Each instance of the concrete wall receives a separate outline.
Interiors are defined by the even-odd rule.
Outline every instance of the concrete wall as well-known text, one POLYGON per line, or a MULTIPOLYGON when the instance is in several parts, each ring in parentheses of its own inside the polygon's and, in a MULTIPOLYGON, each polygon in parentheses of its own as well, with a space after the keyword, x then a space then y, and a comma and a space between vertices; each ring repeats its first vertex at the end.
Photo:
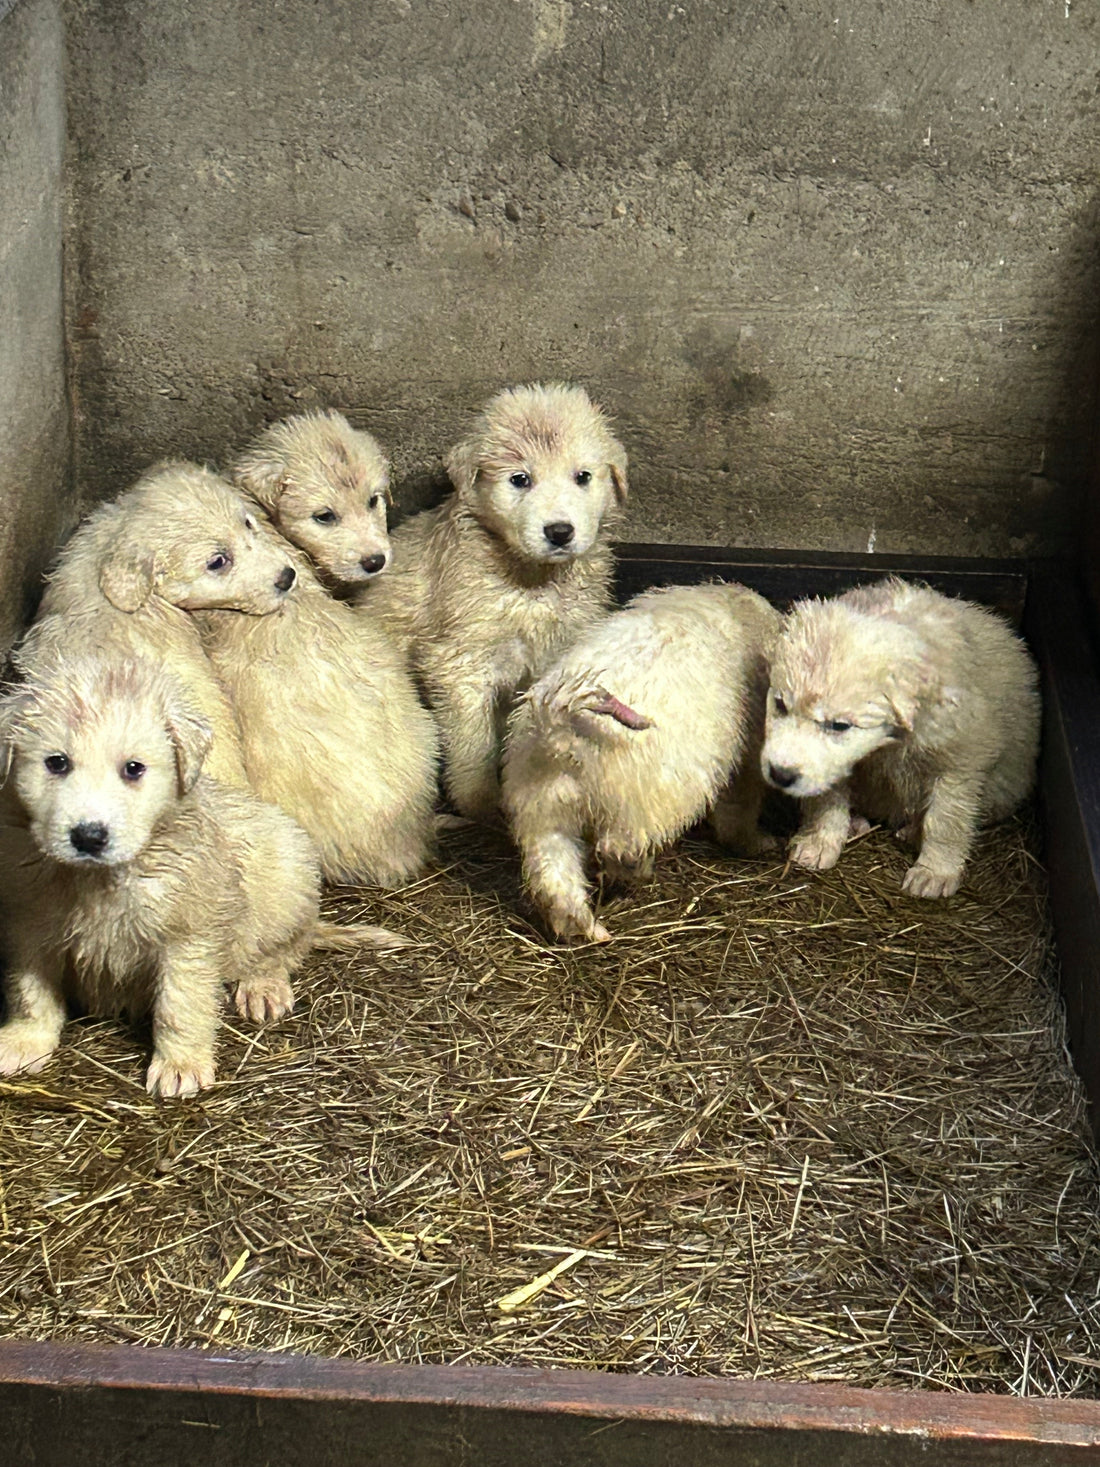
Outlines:
POLYGON ((368 0, 72 0, 70 12, 71 278, 69 313, 77 395, 80 473, 90 493, 107 494, 165 452, 221 459, 260 423, 302 404, 341 404, 393 449, 404 505, 421 502, 467 412, 502 383, 547 376, 581 379, 616 413, 632 457, 635 493, 627 533, 643 538, 780 546, 1019 554, 1066 545, 1085 478, 1092 407, 1100 13, 1095 0, 785 0, 368 0))
POLYGON ((0 0, 0 661, 33 600, 43 566, 73 515, 69 470, 69 442, 62 324, 62 154, 64 129, 62 27, 58 0, 0 0))

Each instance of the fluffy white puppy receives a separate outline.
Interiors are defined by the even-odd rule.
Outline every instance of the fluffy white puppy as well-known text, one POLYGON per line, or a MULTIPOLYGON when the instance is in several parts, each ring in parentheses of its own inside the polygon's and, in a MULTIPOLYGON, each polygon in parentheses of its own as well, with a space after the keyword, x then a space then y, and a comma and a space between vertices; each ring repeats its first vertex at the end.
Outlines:
POLYGON ((649 590, 587 632, 545 672, 518 704, 509 733, 503 765, 503 803, 522 854, 526 885, 552 931, 559 936, 607 940, 607 930, 595 920, 586 889, 585 862, 590 844, 607 875, 618 878, 650 869, 654 853, 715 806, 715 829, 724 842, 751 852, 759 847, 757 824, 764 787, 759 768, 770 650, 781 619, 763 598, 735 583, 649 590))
POLYGON ((386 513, 391 501, 388 462, 376 440, 368 433, 353 429, 344 416, 332 410, 294 415, 265 429, 231 467, 232 480, 266 510, 279 532, 308 556, 322 582, 333 591, 360 587, 385 569, 391 555, 386 513))
POLYGON ((291 556, 298 572, 296 587, 272 616, 247 618, 223 610, 203 613, 197 618, 210 662, 231 699, 242 735, 245 765, 253 790, 295 817, 318 843, 325 875, 332 881, 401 886, 421 872, 433 851, 438 745, 433 717, 420 701, 403 657, 384 634, 350 606, 332 599, 313 575, 306 560, 283 541, 281 553, 291 556))
POLYGON ((394 532, 394 570, 365 594, 361 604, 372 618, 381 619, 409 652, 440 726, 446 789, 458 811, 473 818, 490 818, 499 803, 498 764, 503 731, 515 694, 607 609, 612 563, 606 536, 610 519, 627 494, 626 455, 603 414, 577 386, 539 385, 507 389, 489 401, 467 438, 450 452, 446 462, 456 493, 443 507, 413 517, 394 532))
POLYGON ((152 1013, 154 1051, 146 1085, 153 1095, 188 1095, 212 1083, 223 981, 235 986, 238 1008, 256 1018, 277 1017, 293 1004, 290 975, 318 935, 319 874, 316 853, 306 833, 280 811, 200 773, 212 736, 173 680, 150 663, 80 654, 60 660, 0 701, 0 774, 10 770, 0 822, 0 891, 8 1021, 0 1029, 0 1075, 41 1068, 58 1045, 70 995, 95 1013, 152 1013))
POLYGON ((202 608, 221 607, 259 617, 280 607, 297 576, 284 544, 263 528, 263 514, 238 491, 210 471, 187 463, 167 463, 152 469, 132 489, 94 511, 67 542, 49 578, 39 614, 14 656, 15 664, 29 677, 38 666, 75 649, 111 649, 120 655, 150 655, 180 679, 190 700, 212 728, 215 740, 207 764, 208 772, 225 782, 244 787, 246 780, 235 716, 202 650, 198 629, 189 613, 202 608))
POLYGON ((1033 783, 1039 736, 1040 708, 1035 664, 1023 643, 999 617, 978 605, 941 595, 925 587, 891 579, 831 599, 800 602, 790 612, 774 653, 762 769, 769 783, 804 801, 803 820, 790 848, 793 861, 814 870, 834 866, 849 834, 852 815, 886 823, 917 839, 920 853, 903 880, 903 889, 915 897, 947 897, 957 891, 977 828, 1007 816, 1028 795, 1033 783))

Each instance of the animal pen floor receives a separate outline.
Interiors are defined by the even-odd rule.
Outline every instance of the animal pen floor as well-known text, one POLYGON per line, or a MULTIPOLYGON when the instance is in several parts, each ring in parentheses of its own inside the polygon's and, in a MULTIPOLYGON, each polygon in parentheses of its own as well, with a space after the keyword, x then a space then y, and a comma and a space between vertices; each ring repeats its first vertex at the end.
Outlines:
POLYGON ((1067 1061, 1033 827, 1021 820, 983 837, 963 892, 948 904, 912 902, 897 891, 907 857, 883 831, 864 838, 824 877, 731 858, 697 838, 660 860, 659 883, 606 908, 612 944, 568 950, 546 946, 521 905, 515 860, 501 836, 463 832, 448 837, 439 873, 386 901, 337 895, 335 908, 407 931, 423 945, 376 960, 317 957, 301 977, 296 1014, 261 1032, 232 1019, 223 1039, 218 1087, 193 1103, 153 1103, 142 1090, 147 1040, 110 1021, 71 1024, 54 1068, 0 1086, 0 1333, 35 1337, 304 1351, 406 1361, 505 1363, 750 1375, 950 1389, 1095 1394, 1100 1377, 1100 1213, 1081 1090, 1067 1061), (510 1314, 497 1301, 567 1259, 555 1281, 510 1314))

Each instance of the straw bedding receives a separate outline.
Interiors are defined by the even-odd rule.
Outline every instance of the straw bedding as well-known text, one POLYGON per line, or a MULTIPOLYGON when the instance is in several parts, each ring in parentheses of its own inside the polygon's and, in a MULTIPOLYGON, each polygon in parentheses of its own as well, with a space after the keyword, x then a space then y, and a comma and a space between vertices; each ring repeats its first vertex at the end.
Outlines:
POLYGON ((448 838, 441 871, 396 897, 336 893, 331 910, 405 929, 421 946, 380 959, 315 958, 302 976, 295 1015, 263 1032, 229 1021, 216 1089, 193 1103, 153 1103, 142 1091, 147 1039, 111 1022, 71 1024, 57 1062, 45 1075, 0 1085, 0 1332, 44 1338, 289 1350, 411 1361, 509 1363, 748 1375, 952 1389, 1094 1394, 1100 1378, 1100 1250, 1096 1165, 1085 1131, 1082 1094, 1066 1058, 1034 833, 1025 819, 984 836, 963 893, 949 903, 914 903, 897 892, 907 857, 883 831, 861 839, 825 877, 730 858, 696 838, 660 860, 657 884, 605 905, 612 944, 571 950, 548 947, 522 907, 515 859, 501 835, 465 831, 448 838))

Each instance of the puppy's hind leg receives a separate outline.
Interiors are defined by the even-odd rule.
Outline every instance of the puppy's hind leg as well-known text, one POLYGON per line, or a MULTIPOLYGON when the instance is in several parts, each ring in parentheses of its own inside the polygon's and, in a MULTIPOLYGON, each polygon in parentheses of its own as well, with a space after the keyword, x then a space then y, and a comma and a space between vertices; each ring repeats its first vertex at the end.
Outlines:
POLYGON ((0 1075, 40 1072, 57 1047, 66 1016, 63 988, 63 960, 61 955, 46 947, 35 932, 15 929, 11 935, 8 976, 5 983, 8 1019, 0 1029, 0 1075))
POLYGON ((530 774, 519 765, 508 770, 509 807, 515 839, 521 850, 524 880, 533 901, 555 936, 566 940, 577 938, 600 942, 610 940, 606 929, 596 921, 589 901, 585 871, 586 847, 583 839, 576 787, 567 776, 533 787, 526 782, 530 774))
POLYGON ((916 862, 908 869, 901 888, 913 897, 940 898, 952 895, 958 890, 977 826, 984 773, 967 772, 962 774, 945 775, 935 780, 931 798, 922 822, 920 851, 916 862))

